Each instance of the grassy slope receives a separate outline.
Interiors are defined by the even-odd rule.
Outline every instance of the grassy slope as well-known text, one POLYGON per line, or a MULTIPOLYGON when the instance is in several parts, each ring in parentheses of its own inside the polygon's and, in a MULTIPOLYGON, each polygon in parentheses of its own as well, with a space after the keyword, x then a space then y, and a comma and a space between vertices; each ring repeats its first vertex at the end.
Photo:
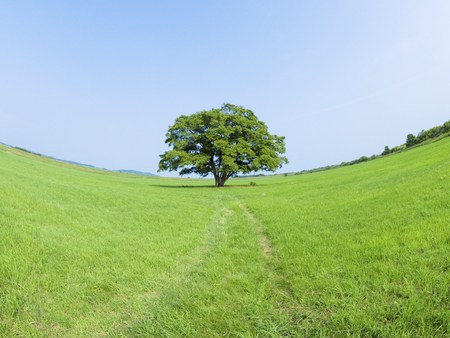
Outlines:
POLYGON ((49 336, 136 336, 299 335, 352 335, 381 336, 450 334, 450 227, 450 137, 429 145, 355 166, 300 176, 252 178, 259 185, 245 188, 249 180, 239 179, 230 182, 234 187, 215 189, 204 188, 205 181, 152 178, 108 173, 66 165, 8 148, 0 148, 0 335, 49 336))
POLYGON ((287 177, 284 182, 276 179, 267 180, 268 186, 259 188, 260 193, 245 194, 247 203, 263 224, 276 252, 276 265, 290 294, 289 303, 301 317, 296 319, 305 333, 330 335, 338 333, 343 335, 398 336, 402 333, 410 336, 450 335, 450 138, 397 155, 354 166, 298 177, 287 177))

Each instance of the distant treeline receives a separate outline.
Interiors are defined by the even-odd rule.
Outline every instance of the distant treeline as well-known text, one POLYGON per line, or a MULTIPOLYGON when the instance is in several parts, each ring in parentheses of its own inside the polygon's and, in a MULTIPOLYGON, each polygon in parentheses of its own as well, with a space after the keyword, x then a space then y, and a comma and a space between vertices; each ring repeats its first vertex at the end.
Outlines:
POLYGON ((365 162, 371 160, 393 153, 402 151, 413 146, 418 145, 427 141, 435 139, 442 137, 450 136, 450 120, 441 125, 431 128, 427 130, 423 130, 416 135, 408 134, 406 138, 406 143, 398 146, 393 147, 392 149, 385 145, 384 151, 379 155, 373 155, 369 157, 363 156, 358 159, 352 161, 344 162, 340 164, 327 166, 308 170, 304 170, 293 174, 297 175, 307 173, 317 172, 340 167, 345 166, 353 165, 358 163, 365 162))
POLYGON ((414 145, 419 144, 427 140, 437 138, 450 132, 450 120, 446 122, 443 125, 434 127, 427 130, 423 130, 416 136, 415 137, 412 133, 407 135, 406 146, 410 147, 414 145))
POLYGON ((422 143, 428 140, 436 139, 442 136, 448 136, 450 129, 450 120, 441 125, 431 128, 427 130, 423 130, 416 135, 412 134, 408 134, 406 138, 406 143, 402 145, 390 149, 387 145, 381 155, 385 155, 403 150, 403 149, 411 147, 422 143))
POLYGON ((42 154, 34 152, 24 148, 19 147, 15 147, 7 145, 9 147, 11 147, 21 151, 29 153, 35 155, 39 156, 43 156, 42 154))

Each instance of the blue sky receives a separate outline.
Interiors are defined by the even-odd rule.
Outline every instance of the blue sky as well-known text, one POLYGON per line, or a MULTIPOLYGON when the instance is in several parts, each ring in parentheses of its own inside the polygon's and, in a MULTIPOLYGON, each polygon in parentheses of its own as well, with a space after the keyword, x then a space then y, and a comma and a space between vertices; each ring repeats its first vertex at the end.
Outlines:
POLYGON ((156 172, 160 154, 167 150, 164 134, 177 116, 217 107, 227 102, 251 108, 268 125, 270 132, 286 136, 287 156, 291 162, 281 172, 301 170, 345 161, 381 152, 385 145, 394 146, 404 142, 407 134, 441 124, 450 118, 450 1, 445 1, 186 1, 0 1, 0 141, 56 157, 113 169, 131 169, 156 172))

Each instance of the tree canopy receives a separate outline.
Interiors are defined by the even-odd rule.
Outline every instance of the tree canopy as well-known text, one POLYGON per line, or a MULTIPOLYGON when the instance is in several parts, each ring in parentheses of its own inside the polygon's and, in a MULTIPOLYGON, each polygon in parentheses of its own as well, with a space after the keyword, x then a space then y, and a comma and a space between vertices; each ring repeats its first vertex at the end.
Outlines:
POLYGON ((258 119, 252 111, 243 107, 225 103, 221 108, 198 112, 188 116, 183 115, 177 118, 166 134, 166 142, 172 149, 162 154, 159 164, 159 171, 179 171, 180 175, 195 173, 205 177, 210 174, 214 175, 216 187, 222 187, 227 179, 241 173, 245 174, 262 170, 273 171, 288 162, 286 157, 280 156, 286 152, 284 137, 268 133, 268 126, 258 119))

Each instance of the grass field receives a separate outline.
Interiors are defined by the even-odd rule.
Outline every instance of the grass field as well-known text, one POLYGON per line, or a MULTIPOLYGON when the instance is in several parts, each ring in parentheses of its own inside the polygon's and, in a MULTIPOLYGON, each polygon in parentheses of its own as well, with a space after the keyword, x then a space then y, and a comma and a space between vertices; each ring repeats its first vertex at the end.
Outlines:
POLYGON ((172 179, 116 174, 67 165, 0 145, 0 337, 147 336, 196 337, 233 336, 346 336, 385 337, 450 336, 450 141, 448 137, 437 142, 361 164, 312 174, 232 179, 222 189, 210 188, 212 180, 172 179))

